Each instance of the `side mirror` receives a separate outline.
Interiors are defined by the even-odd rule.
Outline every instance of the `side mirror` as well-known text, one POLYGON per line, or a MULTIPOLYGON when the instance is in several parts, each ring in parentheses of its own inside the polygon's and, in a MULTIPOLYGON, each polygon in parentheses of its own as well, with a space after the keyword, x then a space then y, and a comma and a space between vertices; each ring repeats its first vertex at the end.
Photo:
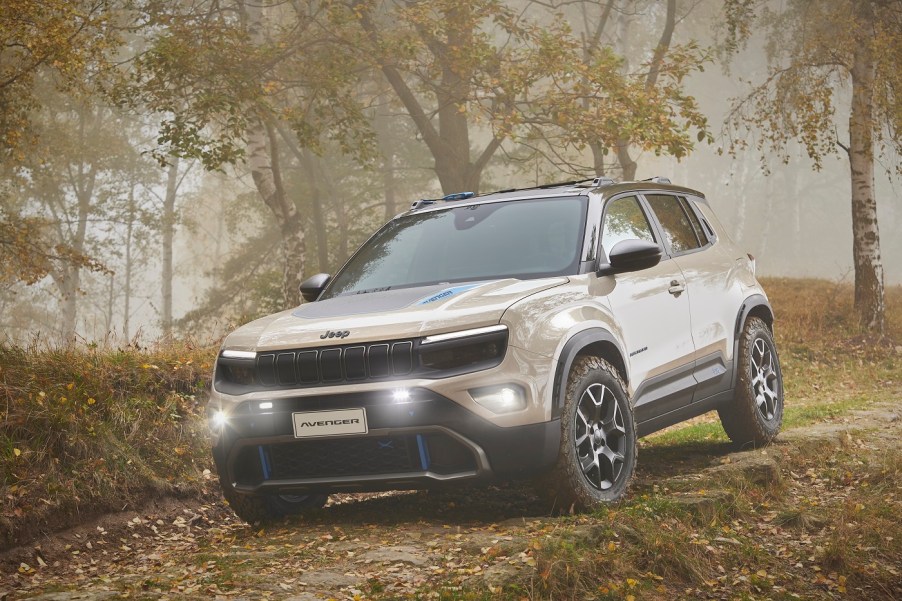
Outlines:
POLYGON ((310 277, 301 283, 299 288, 303 301, 310 302, 316 301, 319 296, 330 280, 331 278, 330 274, 321 273, 310 277))
POLYGON ((599 276, 638 271, 652 267, 658 264, 662 257, 661 247, 656 243, 635 239, 629 239, 621 241, 614 245, 609 254, 609 264, 600 265, 597 272, 599 276))

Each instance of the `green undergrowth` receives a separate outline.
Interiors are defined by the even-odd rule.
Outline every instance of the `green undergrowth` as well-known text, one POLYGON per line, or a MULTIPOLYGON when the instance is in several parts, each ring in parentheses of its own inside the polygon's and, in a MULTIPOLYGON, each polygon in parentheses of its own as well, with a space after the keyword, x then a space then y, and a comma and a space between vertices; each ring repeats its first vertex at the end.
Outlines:
POLYGON ((86 348, 30 349, 0 346, 0 543, 0 548, 15 545, 38 532, 56 529, 105 511, 134 507, 159 494, 191 494, 199 489, 202 471, 209 466, 209 449, 202 415, 213 353, 208 349, 172 346, 148 351, 130 349, 108 350, 86 348))

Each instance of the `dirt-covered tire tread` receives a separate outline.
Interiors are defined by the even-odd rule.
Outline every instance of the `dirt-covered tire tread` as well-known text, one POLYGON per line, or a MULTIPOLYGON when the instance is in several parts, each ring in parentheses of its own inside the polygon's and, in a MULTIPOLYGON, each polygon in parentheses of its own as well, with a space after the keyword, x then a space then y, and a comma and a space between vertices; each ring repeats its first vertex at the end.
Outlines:
POLYGON ((628 400, 626 385, 616 368, 606 360, 596 356, 586 355, 577 358, 573 363, 568 379, 564 411, 561 420, 561 444, 556 465, 537 484, 539 493, 556 513, 590 510, 605 502, 613 502, 623 497, 632 479, 637 457, 637 438, 632 408, 628 400), (626 450, 625 472, 615 487, 614 493, 608 498, 593 492, 578 465, 568 452, 576 447, 573 440, 574 431, 570 423, 572 416, 569 408, 573 403, 577 403, 585 387, 583 382, 594 373, 599 372, 610 380, 605 384, 610 388, 619 388, 616 392, 623 399, 622 408, 628 421, 628 439, 632 442, 626 450))
POLYGON ((738 375, 733 402, 717 409, 723 427, 727 435, 734 444, 741 448, 752 447, 756 448, 765 446, 774 440, 781 426, 783 414, 783 387, 780 381, 780 391, 779 410, 771 422, 767 422, 761 417, 757 408, 751 384, 750 355, 753 343, 758 336, 766 338, 777 363, 777 376, 782 380, 778 357, 772 334, 766 323, 760 318, 752 316, 747 319, 741 332, 738 357, 738 375))

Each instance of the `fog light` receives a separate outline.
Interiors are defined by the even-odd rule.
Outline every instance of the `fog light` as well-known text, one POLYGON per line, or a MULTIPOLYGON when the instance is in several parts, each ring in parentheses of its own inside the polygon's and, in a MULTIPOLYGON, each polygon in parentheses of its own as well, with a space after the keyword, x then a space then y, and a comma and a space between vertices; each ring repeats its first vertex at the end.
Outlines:
POLYGON ((486 387, 468 390, 470 394, 477 403, 482 406, 497 414, 503 414, 522 410, 526 408, 526 398, 524 390, 520 386, 514 385, 497 386, 486 387))
POLYGON ((258 405, 260 410, 266 410, 274 408, 272 402, 262 402, 258 405))
POLYGON ((402 403, 406 402, 410 400, 410 391, 407 389, 398 389, 393 392, 393 401, 397 403, 402 403))
POLYGON ((225 412, 221 410, 217 410, 212 416, 210 421, 211 425, 211 429, 215 431, 220 431, 228 422, 228 418, 225 412))

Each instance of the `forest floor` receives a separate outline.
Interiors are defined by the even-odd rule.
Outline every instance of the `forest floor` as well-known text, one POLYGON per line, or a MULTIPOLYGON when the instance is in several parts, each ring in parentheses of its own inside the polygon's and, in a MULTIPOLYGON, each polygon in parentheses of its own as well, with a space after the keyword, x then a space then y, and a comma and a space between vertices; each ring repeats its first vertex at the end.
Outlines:
POLYGON ((783 430, 774 446, 742 453, 733 450, 713 413, 641 440, 636 479, 624 501, 590 514, 551 516, 527 483, 424 492, 333 495, 324 511, 260 528, 243 524, 222 500, 212 468, 204 424, 202 393, 215 349, 175 348, 158 351, 74 349, 46 350, 0 348, 0 504, 0 599, 89 600, 113 598, 332 599, 622 599, 902 599, 902 287, 887 289, 887 338, 875 342, 857 333, 850 286, 818 280, 765 280, 777 317, 776 336, 787 394, 783 430))
MULTIPOLYGON (((636 482, 626 502, 590 515, 549 517, 529 486, 511 485, 448 491, 335 496, 322 512, 257 530, 239 521, 217 497, 212 478, 207 503, 167 501, 136 511, 112 514, 13 550, 0 557, 0 599, 85 600, 120 598, 156 599, 162 597, 244 599, 490 599, 675 599, 902 598, 902 451, 902 403, 890 402, 840 413, 814 424, 787 430, 767 449, 736 453, 723 441, 650 439, 641 449, 636 482)), ((894 387, 886 396, 900 400, 902 389, 894 387)))

